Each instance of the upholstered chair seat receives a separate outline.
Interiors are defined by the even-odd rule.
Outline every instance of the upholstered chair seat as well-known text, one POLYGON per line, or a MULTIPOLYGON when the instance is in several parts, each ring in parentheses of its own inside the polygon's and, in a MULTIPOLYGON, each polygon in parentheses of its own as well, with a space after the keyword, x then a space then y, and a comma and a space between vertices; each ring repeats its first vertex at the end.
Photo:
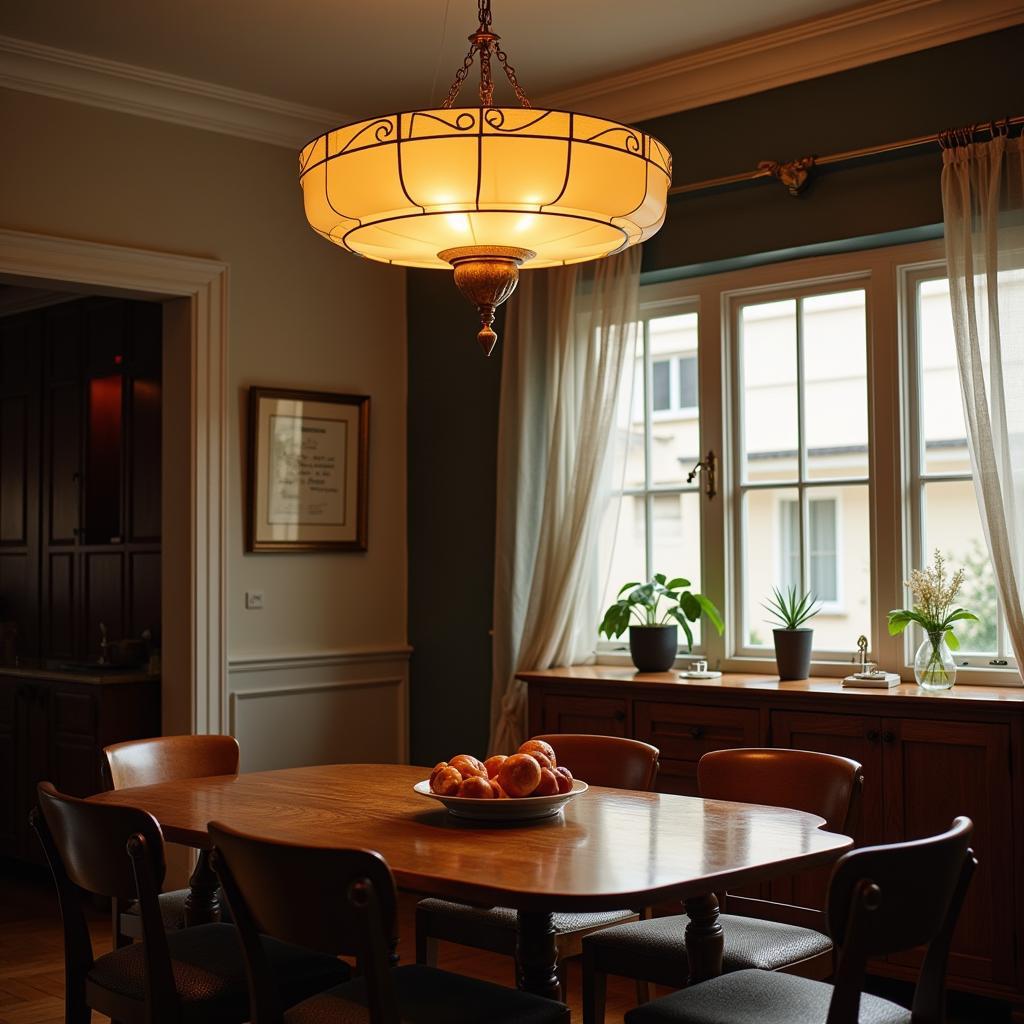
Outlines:
MULTIPOLYGON (((677 988, 685 986, 688 974, 684 932, 690 919, 685 914, 621 924, 596 932, 587 939, 586 955, 593 958, 596 969, 607 974, 623 974, 630 977, 641 976, 654 983, 677 988)), ((827 936, 813 929, 723 913, 720 918, 724 935, 723 972, 728 973, 753 968, 770 971, 793 966, 831 951, 832 943, 827 936)))
MULTIPOLYGON (((502 988, 480 980, 421 965, 397 967, 392 973, 401 1024, 520 1024, 569 1024, 569 1009, 562 1004, 510 988, 502 988)), ((285 1024, 369 1024, 370 1018, 364 980, 358 979, 302 1001, 284 1013, 285 1024)))
MULTIPOLYGON (((749 970, 721 976, 635 1009, 626 1014, 625 1024, 770 1024, 826 1024, 833 988, 829 984, 793 975, 749 970)), ((912 1016, 910 1011, 890 1001, 862 993, 857 1024, 910 1024, 912 1016)))
MULTIPOLYGON (((248 1019, 249 1000, 243 952, 235 928, 226 924, 209 924, 172 932, 167 937, 173 982, 180 1001, 183 1019, 192 1022, 242 1021, 248 1019)), ((281 982, 283 1000, 292 1003, 348 980, 352 972, 346 963, 331 956, 311 952, 264 937, 266 954, 281 982)), ((104 1005, 114 1007, 114 1000, 145 1000, 145 962, 143 944, 135 943, 97 958, 86 977, 90 1005, 98 1008, 104 1005)))

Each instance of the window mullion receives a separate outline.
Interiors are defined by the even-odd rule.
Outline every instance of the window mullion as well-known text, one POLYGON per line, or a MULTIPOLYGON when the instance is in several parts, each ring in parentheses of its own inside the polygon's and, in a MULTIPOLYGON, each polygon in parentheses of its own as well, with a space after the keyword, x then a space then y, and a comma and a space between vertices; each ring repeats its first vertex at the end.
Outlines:
POLYGON ((653 371, 650 347, 650 320, 646 318, 643 322, 644 429, 644 497, 645 579, 649 580, 653 574, 653 519, 652 500, 650 495, 652 463, 653 380, 653 371))

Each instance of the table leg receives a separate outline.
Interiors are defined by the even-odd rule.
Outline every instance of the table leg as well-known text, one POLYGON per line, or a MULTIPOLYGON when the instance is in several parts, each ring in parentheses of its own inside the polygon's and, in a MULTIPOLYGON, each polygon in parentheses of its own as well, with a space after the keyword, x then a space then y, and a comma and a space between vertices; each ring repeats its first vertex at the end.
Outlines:
POLYGON ((201 849, 195 868, 189 880, 190 890, 185 902, 185 926, 218 922, 220 918, 220 905, 218 891, 218 879, 210 863, 210 850, 201 849))
POLYGON ((556 1000, 560 998, 560 983, 557 968, 558 959, 554 919, 551 913, 519 910, 518 917, 516 957, 517 965, 517 985, 522 990, 556 1000))
POLYGON ((685 899, 684 904, 689 920, 685 932, 685 940, 689 969, 688 984, 694 984, 720 975, 722 970, 723 942, 723 930, 719 920, 719 906, 717 898, 712 892, 706 895, 685 899))

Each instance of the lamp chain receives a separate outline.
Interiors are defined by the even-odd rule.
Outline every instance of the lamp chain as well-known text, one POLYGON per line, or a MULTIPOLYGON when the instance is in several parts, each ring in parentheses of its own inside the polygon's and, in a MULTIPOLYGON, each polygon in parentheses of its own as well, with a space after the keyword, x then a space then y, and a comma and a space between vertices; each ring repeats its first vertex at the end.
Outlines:
POLYGON ((490 6, 491 0, 478 0, 479 28, 469 37, 471 45, 442 105, 446 109, 452 107, 472 66, 475 54, 480 53, 480 77, 479 94, 481 106, 492 107, 494 87, 491 66, 492 53, 496 56, 511 85, 516 96, 523 107, 530 108, 531 104, 518 81, 515 68, 509 64, 507 54, 500 48, 499 41, 500 37, 491 31, 492 16, 490 6))

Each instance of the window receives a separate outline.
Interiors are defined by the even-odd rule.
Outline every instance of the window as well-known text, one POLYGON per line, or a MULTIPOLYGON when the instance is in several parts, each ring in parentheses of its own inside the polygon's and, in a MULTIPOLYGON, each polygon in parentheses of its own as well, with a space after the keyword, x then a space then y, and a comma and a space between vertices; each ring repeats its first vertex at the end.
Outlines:
POLYGON ((655 359, 652 363, 652 412, 657 413, 684 411, 696 413, 698 405, 698 395, 697 358, 696 351, 668 358, 655 359))
POLYGON ((981 623, 959 629, 958 683, 1020 683, 988 560, 966 443, 941 240, 784 262, 704 277, 646 285, 642 290, 643 341, 622 385, 617 449, 622 461, 614 488, 623 498, 603 524, 602 550, 613 553, 613 567, 601 582, 610 603, 621 583, 657 572, 685 575, 724 611, 726 633, 706 632, 699 643, 712 665, 723 670, 773 672, 772 625, 762 605, 775 585, 813 591, 823 606, 813 625, 815 674, 847 675, 861 634, 869 639, 869 658, 909 679, 919 635, 888 636, 887 611, 908 601, 903 581, 938 548, 969 573, 963 603, 980 613, 981 623), (687 484, 687 473, 711 450, 717 459, 716 496, 705 494, 703 474, 687 484))
MULTIPOLYGON (((625 581, 648 579, 656 572, 684 576, 699 590, 701 567, 700 480, 688 484, 686 476, 700 457, 697 381, 697 313, 686 304, 674 303, 677 311, 667 315, 664 309, 643 319, 634 363, 622 388, 613 462, 622 484, 615 487, 622 500, 611 502, 602 530, 602 548, 613 553, 604 588, 604 608, 614 600, 618 589, 625 581)), ((699 640, 699 628, 695 633, 695 645, 699 640)))
MULTIPOLYGON (((836 605, 839 599, 839 551, 837 541, 837 499, 817 497, 808 500, 808 535, 809 581, 810 589, 824 606, 836 605)), ((780 579, 782 587, 802 590, 799 502, 785 498, 780 505, 781 548, 780 579)))
POLYGON ((870 633, 870 568, 866 289, 796 291, 787 297, 745 295, 732 305, 734 354, 733 403, 739 415, 732 456, 735 476, 737 565, 731 601, 742 610, 739 652, 770 646, 771 623, 762 606, 776 585, 811 592, 823 607, 814 623, 816 651, 829 653, 855 649, 857 635, 870 633))
MULTIPOLYGON (((923 565, 938 548, 952 565, 965 567, 967 576, 959 601, 980 616, 980 623, 962 623, 956 630, 962 647, 956 654, 957 665, 1012 666, 1014 662, 999 601, 975 493, 970 456, 967 445, 948 286, 941 266, 907 274, 905 288, 910 321, 908 325, 908 373, 907 378, 909 487, 911 514, 909 565, 923 565)), ((915 646, 923 636, 915 629, 909 644, 915 646)))

